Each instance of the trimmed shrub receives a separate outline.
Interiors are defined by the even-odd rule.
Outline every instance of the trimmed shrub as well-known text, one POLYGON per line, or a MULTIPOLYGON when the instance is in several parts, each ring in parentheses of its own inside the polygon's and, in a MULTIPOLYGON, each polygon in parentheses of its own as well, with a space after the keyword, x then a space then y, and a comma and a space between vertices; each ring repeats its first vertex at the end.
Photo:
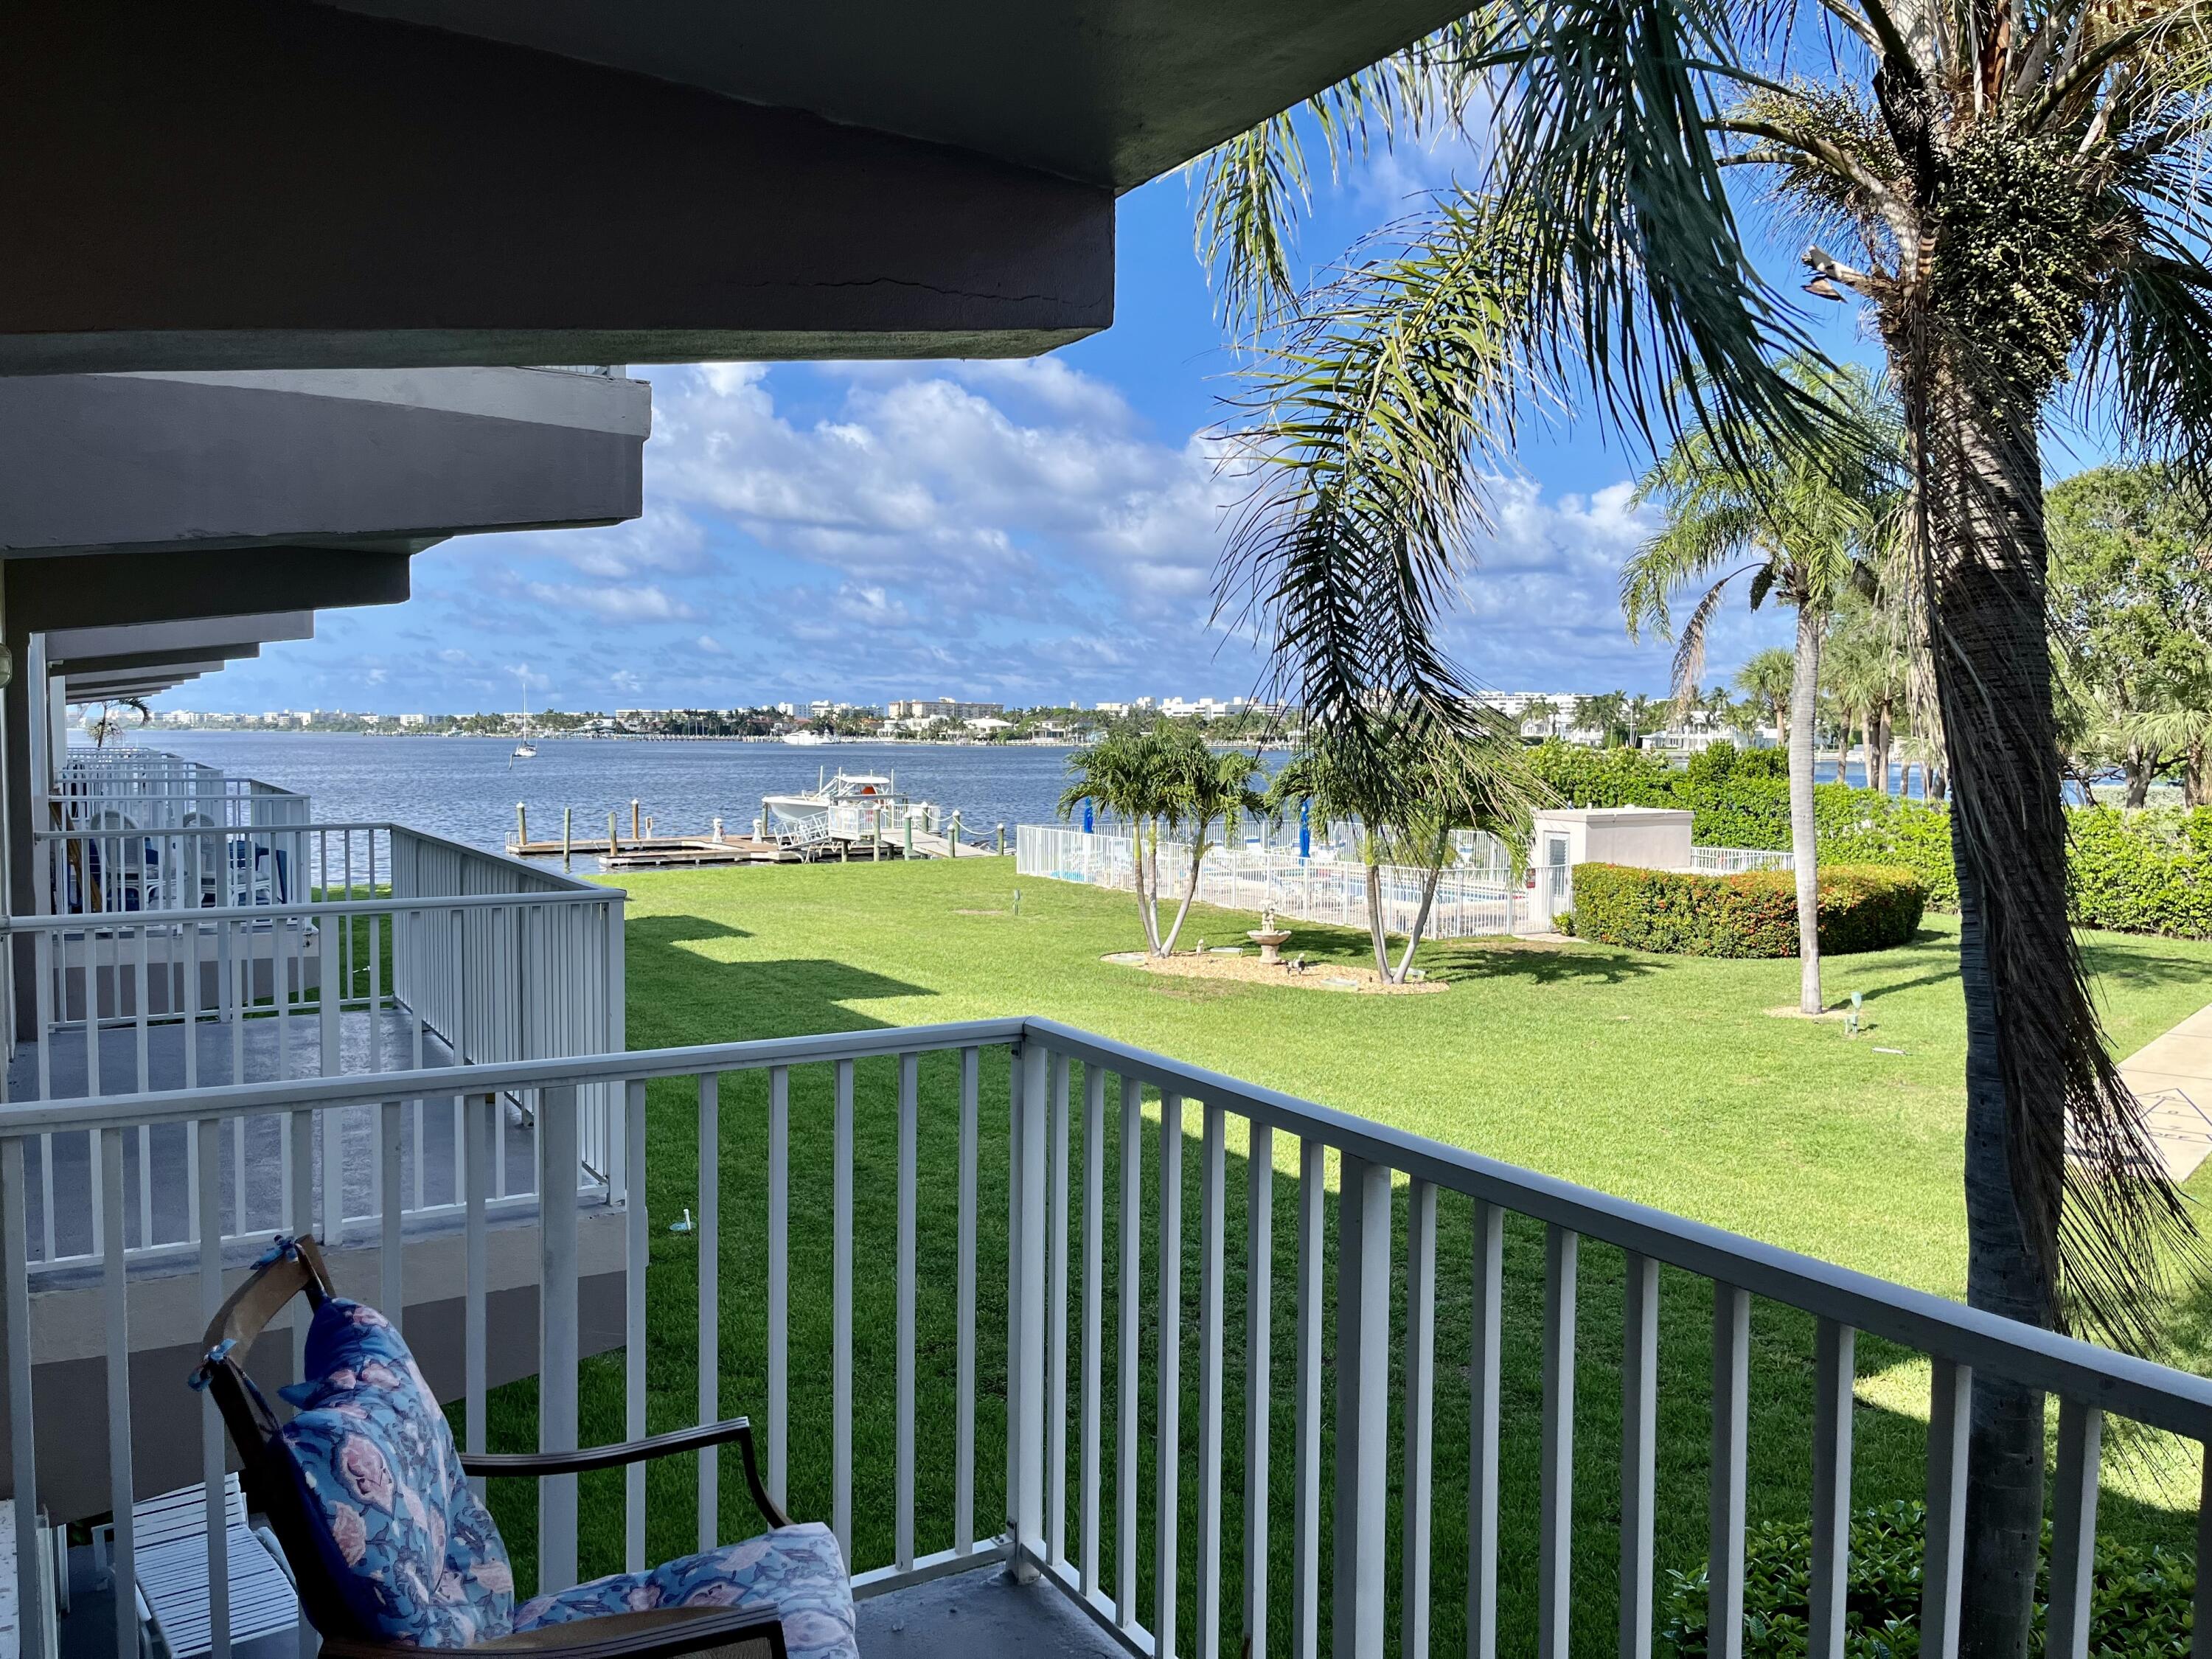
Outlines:
MULTIPOLYGON (((1652 806, 1692 810, 1693 838, 1698 845, 1787 851, 1791 846, 1785 754, 1778 750, 1741 750, 1718 743, 1678 770, 1658 755, 1624 749, 1595 750, 1553 741, 1529 751, 1534 769, 1565 805, 1577 807, 1652 806)), ((2070 866, 2075 918, 2081 926, 2124 932, 2212 939, 2212 807, 2121 811, 2101 805, 2069 809, 2070 866)), ((1823 864, 1901 866, 1918 877, 1929 907, 1954 911, 1958 900, 1948 806, 1830 782, 1814 789, 1817 847, 1823 864)))
POLYGON ((2187 810, 2151 809, 2124 813, 2111 807, 2092 807, 2070 813, 2069 872, 2075 917, 2084 926, 2118 931, 2212 938, 2212 807, 2187 810))
MULTIPOLYGON (((1721 877, 1584 863, 1575 866, 1572 933, 1595 941, 1664 953, 1723 957, 1788 957, 1798 954, 1796 876, 1788 871, 1764 871, 1721 877)), ((1926 888, 1910 869, 1838 865, 1820 871, 1819 935, 1822 951, 1837 955, 1893 947, 1909 940, 1917 928, 1926 903, 1926 888)))
MULTIPOLYGON (((1852 1659, 1916 1659, 1919 1650, 1918 1621, 1925 1539, 1924 1505, 1901 1502, 1861 1510, 1851 1520, 1844 1652, 1852 1659)), ((2136 1548, 2100 1540, 2094 1552, 2089 1644, 2092 1653, 2122 1659, 2182 1659, 2190 1652, 2196 1564, 2162 1547, 2136 1548)), ((1744 1650, 1747 1659, 1801 1659, 1808 1651, 1811 1534, 1809 1523, 1767 1523, 1750 1528, 1747 1538, 1744 1650)), ((1693 1573, 1668 1571, 1660 1622, 1661 1642, 1679 1659, 1707 1659, 1707 1571, 1702 1567, 1693 1573)), ((2048 1592, 2047 1565, 2039 1568, 2029 1652, 2042 1651, 2048 1592)), ((2047 1525, 2041 1561, 2049 1560, 2047 1525)))
POLYGON ((1814 792, 1817 845, 1820 860, 1847 863, 1900 866, 1912 870, 1927 890, 1928 903, 1941 910, 1955 910, 1959 900, 1952 849, 1950 814, 1948 806, 1842 785, 1818 785, 1814 792))

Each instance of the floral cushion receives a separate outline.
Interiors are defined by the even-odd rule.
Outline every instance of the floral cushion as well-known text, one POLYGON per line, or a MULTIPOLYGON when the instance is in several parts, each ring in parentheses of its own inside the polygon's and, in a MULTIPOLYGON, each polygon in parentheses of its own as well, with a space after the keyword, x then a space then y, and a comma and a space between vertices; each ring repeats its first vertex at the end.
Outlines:
POLYGON ((374 1308, 334 1297, 316 1310, 306 1348, 306 1381, 282 1390, 299 1413, 279 1433, 314 1529, 325 1573, 364 1632, 395 1643, 427 1647, 457 1647, 507 1634, 513 1627, 513 1580, 505 1546, 488 1511, 467 1484, 445 1416, 397 1329, 374 1308))
POLYGON ((789 1659, 856 1659, 854 1608, 846 1571, 834 1535, 823 1524, 809 1523, 780 1528, 744 1542, 672 1561, 650 1572, 613 1575, 525 1603, 514 1615, 516 1632, 609 1613, 679 1606, 726 1607, 774 1613, 781 1621, 789 1659))

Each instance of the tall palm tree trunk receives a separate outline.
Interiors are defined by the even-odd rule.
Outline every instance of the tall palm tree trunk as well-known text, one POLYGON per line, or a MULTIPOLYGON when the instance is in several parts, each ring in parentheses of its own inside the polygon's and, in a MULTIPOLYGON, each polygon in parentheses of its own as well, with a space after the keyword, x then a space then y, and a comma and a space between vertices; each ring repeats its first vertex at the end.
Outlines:
MULTIPOLYGON (((2037 439, 2033 419, 2006 418, 1956 382, 1938 378, 1928 392, 1921 433, 1937 697, 1943 721, 1961 917, 1960 971, 1967 1021, 1966 1174, 1969 1305, 2040 1327, 2057 1323, 2058 1247, 2069 1082, 2083 1082, 2081 1041, 2100 1059, 2101 1048, 2080 975, 2066 906, 2065 830, 2045 629, 2045 542, 2037 439)), ((2041 1393, 1982 1372, 1974 1378, 1970 1418, 1964 1644, 1966 1659, 2021 1659, 2027 1652, 2044 1499, 2045 1407, 2041 1393)))
POLYGON ((1789 731, 1789 778, 1792 845, 1795 866, 1801 970, 1800 1009, 1804 1014, 1815 1015, 1822 1011, 1818 932, 1818 880, 1814 783, 1816 735, 1815 726, 1822 624, 1820 613, 1808 604, 1799 604, 1789 731))

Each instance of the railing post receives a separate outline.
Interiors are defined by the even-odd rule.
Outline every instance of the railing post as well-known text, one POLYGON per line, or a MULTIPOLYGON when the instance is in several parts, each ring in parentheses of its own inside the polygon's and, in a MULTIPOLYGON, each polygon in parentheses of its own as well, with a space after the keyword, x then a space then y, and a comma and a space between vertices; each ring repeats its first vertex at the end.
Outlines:
MULTIPOLYGON (((38 1485, 33 1395, 33 1356, 32 1352, 26 1222, 27 1188, 22 1139, 11 1137, 0 1141, 0 1275, 3 1275, 11 1468, 16 1543, 15 1582, 20 1586, 38 1584, 38 1485)), ((43 1595, 19 1593, 19 1653, 33 1655, 45 1652, 45 1624, 52 1614, 43 1595)))
POLYGON ((1391 1184, 1389 1169, 1346 1156, 1341 1160, 1337 1270, 1337 1310, 1334 1652, 1348 1659, 1380 1659, 1384 1645, 1389 1338, 1390 1289, 1391 1184))
MULTIPOLYGON (((574 1085, 544 1088, 538 1099, 538 1204, 541 1226, 540 1294, 540 1451, 572 1450, 578 1444, 577 1236, 577 1090, 574 1085)), ((577 1477, 571 1474, 539 1479, 539 1595, 568 1589, 577 1582, 577 1477)))
MULTIPOLYGON (((1044 1334, 1045 1324, 1047 1052, 1033 1039, 1023 1042, 1018 1060, 1021 1067, 1019 1165, 1013 1176, 1018 1188, 1016 1255, 1018 1264, 1018 1370, 1015 1421, 1009 1426, 1016 1444, 1013 1514, 1017 1547, 1042 1557, 1044 1550, 1044 1334)), ((1034 1564, 1018 1564, 1017 1577, 1034 1577, 1034 1564)))

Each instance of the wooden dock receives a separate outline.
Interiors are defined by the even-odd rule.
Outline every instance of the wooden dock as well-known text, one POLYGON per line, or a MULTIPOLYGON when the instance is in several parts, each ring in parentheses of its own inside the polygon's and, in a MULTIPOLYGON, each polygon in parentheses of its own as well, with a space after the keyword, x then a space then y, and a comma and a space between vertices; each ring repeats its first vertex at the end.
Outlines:
POLYGON ((504 842, 508 856, 543 859, 593 859, 603 871, 662 868, 699 868, 769 864, 871 861, 908 858, 927 859, 983 855, 988 849, 971 844, 964 852, 952 837, 900 824, 886 825, 881 836, 815 833, 813 840, 726 834, 718 817, 710 834, 655 835, 652 818, 641 813, 639 801, 630 802, 630 834, 622 835, 616 815, 608 814, 606 832, 586 837, 568 835, 561 839, 531 839, 524 808, 518 805, 515 830, 504 842))
MULTIPOLYGON (((702 835, 619 837, 611 845, 605 836, 574 841, 565 848, 559 841, 507 842, 506 850, 511 857, 594 860, 601 869, 610 871, 659 868, 701 868, 757 865, 872 861, 878 856, 875 842, 866 839, 850 841, 831 836, 801 848, 748 836, 702 835)), ((944 836, 917 832, 913 838, 915 860, 956 856, 944 836)), ((879 854, 884 862, 905 857, 903 842, 884 837, 879 854)), ((986 849, 966 848, 958 856, 986 856, 986 849)))

